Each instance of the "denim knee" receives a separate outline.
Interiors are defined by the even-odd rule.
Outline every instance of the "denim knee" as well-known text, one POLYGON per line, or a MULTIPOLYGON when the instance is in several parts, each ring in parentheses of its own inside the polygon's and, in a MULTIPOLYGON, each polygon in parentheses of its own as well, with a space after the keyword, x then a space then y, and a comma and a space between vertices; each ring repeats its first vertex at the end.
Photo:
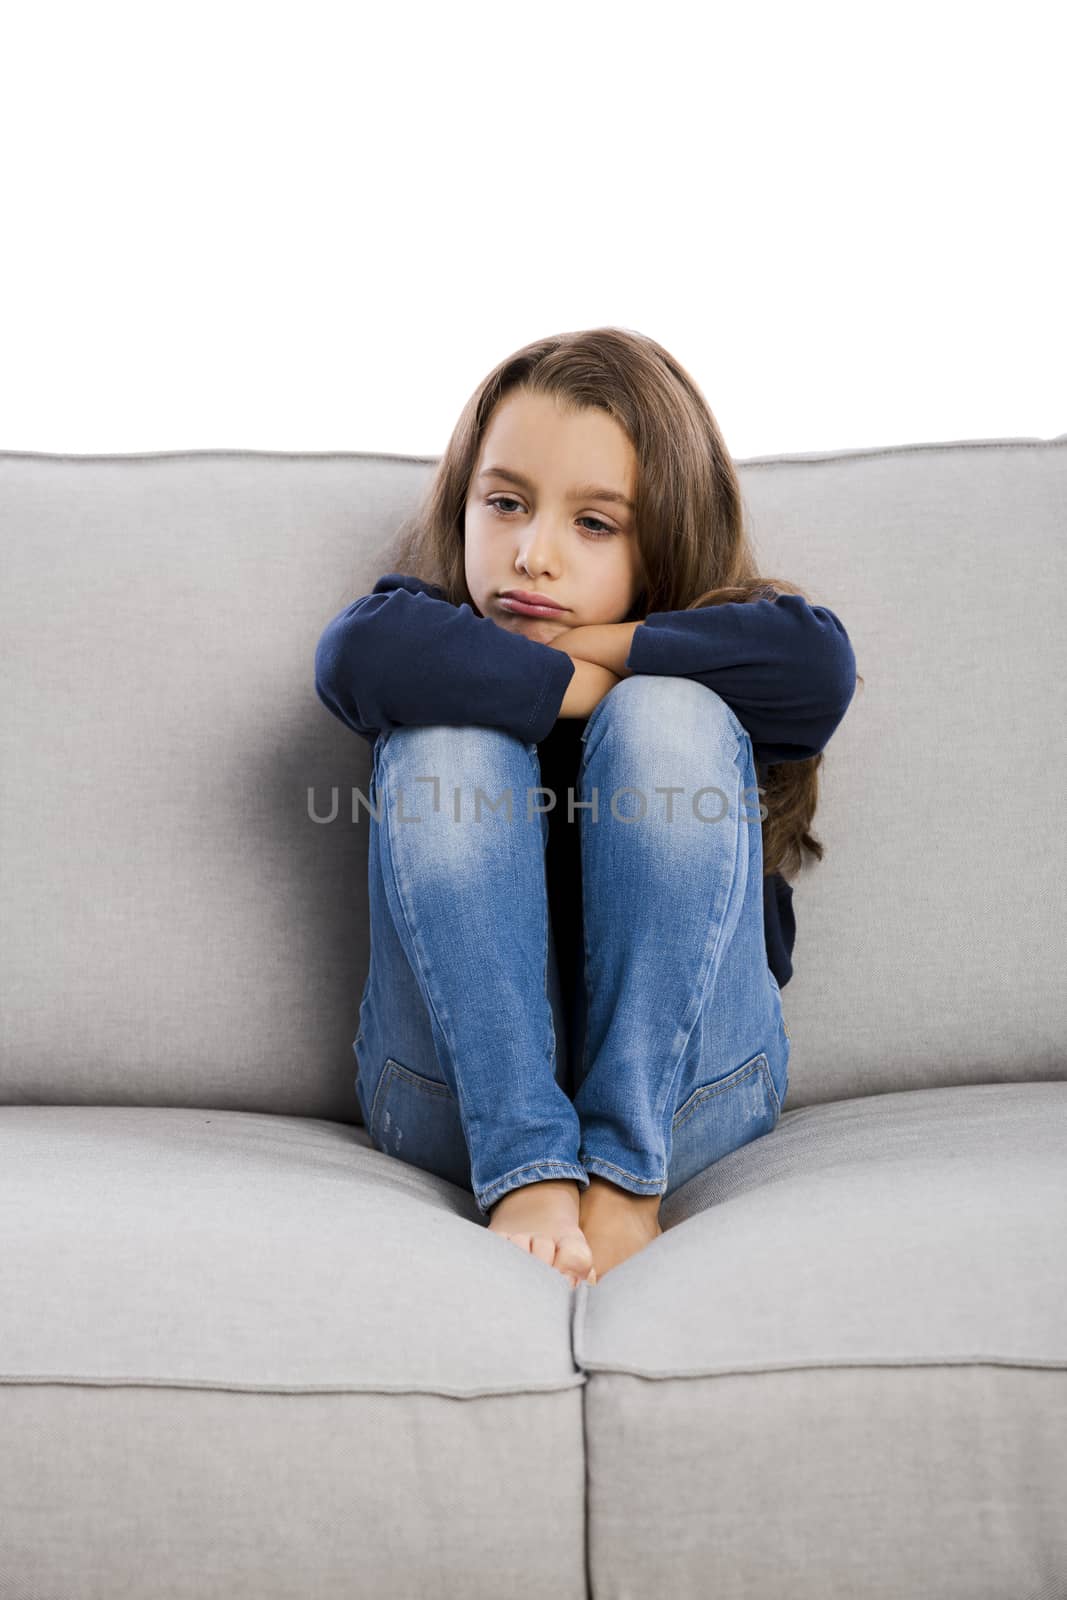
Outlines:
POLYGON ((710 723, 721 722, 741 737, 747 737, 746 731, 727 702, 712 689, 691 678, 668 675, 636 674, 622 680, 594 709, 590 722, 600 717, 613 718, 623 724, 658 734, 679 733, 684 737, 698 734, 704 738, 710 723))
POLYGON ((528 752, 531 747, 505 730, 474 724, 457 725, 429 724, 401 726, 381 734, 375 746, 375 760, 415 762, 421 767, 429 763, 440 763, 451 769, 458 767, 464 770, 482 765, 490 767, 496 763, 513 761, 516 752, 528 752))
POLYGON ((750 737, 728 704, 715 691, 691 679, 668 675, 636 675, 622 680, 594 709, 583 735, 584 763, 587 767, 608 734, 604 752, 619 769, 619 782, 642 790, 648 808, 667 806, 669 815, 677 805, 688 809, 694 794, 708 784, 715 786, 720 769, 735 770, 739 751, 746 760, 751 754, 750 737), (658 791, 680 785, 687 792, 673 798, 658 791), (645 793, 649 782, 657 793, 645 793))
POLYGON ((375 751, 374 796, 388 838, 404 838, 408 847, 424 846, 439 877, 464 863, 475 868, 487 851, 500 848, 499 824, 506 824, 513 848, 519 846, 519 835, 530 832, 531 848, 546 848, 548 824, 542 795, 536 743, 527 744, 508 732, 479 725, 436 725, 398 727, 377 743, 375 751))
POLYGON ((506 731, 480 725, 433 725, 399 727, 378 738, 374 755, 376 781, 380 781, 383 767, 388 768, 390 787, 405 786, 405 807, 413 806, 420 791, 429 795, 433 810, 459 821, 469 816, 476 820, 482 811, 497 808, 500 789, 513 788, 511 807, 504 806, 505 814, 525 814, 528 808, 526 789, 533 790, 538 781, 535 744, 527 744, 506 731), (476 806, 477 789, 485 791, 476 806))

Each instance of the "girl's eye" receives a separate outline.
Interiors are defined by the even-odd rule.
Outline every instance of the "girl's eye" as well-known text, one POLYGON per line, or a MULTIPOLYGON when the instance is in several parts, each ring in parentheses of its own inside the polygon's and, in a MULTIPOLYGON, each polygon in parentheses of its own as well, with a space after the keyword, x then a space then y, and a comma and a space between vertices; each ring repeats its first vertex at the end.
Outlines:
MULTIPOLYGON (((588 530, 588 536, 595 539, 610 537, 615 534, 615 530, 595 517, 589 516, 577 519, 581 522, 592 523, 596 525, 595 530, 588 530)), ((494 512, 502 516, 509 516, 514 513, 502 510, 502 503, 506 501, 512 505, 520 504, 513 497, 505 496, 500 496, 486 502, 494 512)))

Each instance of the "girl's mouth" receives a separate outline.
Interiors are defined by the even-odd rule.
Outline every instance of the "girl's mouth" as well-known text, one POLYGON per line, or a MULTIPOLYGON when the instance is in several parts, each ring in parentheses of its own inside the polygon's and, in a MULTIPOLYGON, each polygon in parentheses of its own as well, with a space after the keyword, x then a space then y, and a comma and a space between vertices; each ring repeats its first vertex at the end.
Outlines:
POLYGON ((528 604, 509 597, 501 596, 498 602, 503 609, 514 614, 525 615, 533 617, 543 617, 554 618, 564 615, 562 608, 553 606, 528 604))

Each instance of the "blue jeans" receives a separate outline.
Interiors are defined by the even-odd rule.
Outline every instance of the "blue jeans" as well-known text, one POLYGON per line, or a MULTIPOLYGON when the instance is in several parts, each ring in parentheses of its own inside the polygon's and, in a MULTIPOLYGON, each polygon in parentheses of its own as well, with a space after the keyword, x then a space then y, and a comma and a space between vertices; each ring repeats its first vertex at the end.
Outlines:
POLYGON ((774 1129, 787 1091, 790 1044, 764 938, 759 802, 751 738, 720 695, 688 678, 633 674, 598 702, 586 724, 574 802, 580 825, 585 967, 572 1017, 565 1016, 544 872, 551 800, 543 790, 537 744, 485 726, 407 726, 379 735, 373 751, 368 871, 372 955, 354 1042, 357 1097, 374 1147, 470 1190, 484 1214, 510 1189, 545 1179, 573 1179, 584 1189, 595 1173, 638 1195, 667 1195, 714 1161, 774 1129))

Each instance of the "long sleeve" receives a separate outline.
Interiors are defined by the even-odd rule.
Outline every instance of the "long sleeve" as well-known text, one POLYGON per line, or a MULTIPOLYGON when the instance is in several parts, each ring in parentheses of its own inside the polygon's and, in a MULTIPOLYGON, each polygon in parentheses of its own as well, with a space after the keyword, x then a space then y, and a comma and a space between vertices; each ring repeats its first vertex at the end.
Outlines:
POLYGON ((379 579, 371 593, 353 602, 324 628, 315 652, 315 690, 323 705, 347 726, 373 744, 379 732, 406 725, 482 725, 502 729, 527 742, 544 739, 554 724, 576 665, 564 652, 499 627, 491 619, 477 616, 469 604, 453 606, 440 588, 408 575, 391 573, 379 579))
POLYGON ((756 758, 763 764, 810 759, 823 749, 846 712, 856 687, 856 662, 850 640, 839 618, 825 606, 811 606, 804 597, 783 592, 775 598, 653 613, 634 631, 626 666, 630 672, 687 676, 713 689, 728 704, 751 737, 756 758))

